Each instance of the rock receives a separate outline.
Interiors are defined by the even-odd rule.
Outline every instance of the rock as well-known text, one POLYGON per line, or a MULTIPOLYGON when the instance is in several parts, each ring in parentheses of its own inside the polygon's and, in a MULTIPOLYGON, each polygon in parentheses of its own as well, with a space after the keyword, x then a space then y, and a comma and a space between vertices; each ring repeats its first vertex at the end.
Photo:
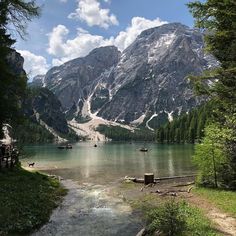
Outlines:
POLYGON ((180 114, 200 104, 201 100, 195 98, 190 82, 186 78, 187 75, 192 74, 196 75, 201 74, 204 69, 217 66, 218 64, 216 60, 210 56, 205 54, 203 50, 204 45, 203 36, 200 32, 178 23, 172 23, 149 29, 141 33, 133 43, 122 53, 121 58, 117 66, 113 68, 110 74, 103 78, 102 82, 107 83, 107 87, 110 91, 110 100, 105 106, 104 104, 98 114, 106 119, 119 121, 129 123, 139 120, 140 123, 145 122, 145 127, 154 128, 180 114))
POLYGON ((33 88, 27 95, 24 101, 22 107, 23 105, 24 114, 32 120, 39 123, 42 121, 49 127, 58 132, 62 134, 68 134, 69 131, 66 119, 65 120, 65 115, 62 111, 61 104, 59 100, 57 98, 51 91, 46 88, 33 88))
MULTIPOLYGON (((63 111, 67 113, 67 119, 71 120, 75 117, 78 122, 87 122, 91 117, 91 112, 105 119, 136 125, 142 124, 150 129, 156 128, 167 121, 171 121, 174 117, 186 112, 200 104, 205 98, 195 98, 190 81, 185 78, 190 74, 197 75, 202 73, 205 69, 217 67, 219 64, 212 56, 204 52, 204 42, 202 33, 179 23, 171 23, 143 31, 132 44, 121 53, 113 46, 102 47, 95 49, 85 57, 72 60, 60 66, 51 68, 42 79, 44 85, 54 93, 61 102, 63 111)), ((35 83, 41 84, 36 78, 35 83)))
POLYGON ((31 83, 29 83, 29 86, 32 87, 44 87, 44 83, 45 75, 38 75, 33 78, 31 83))

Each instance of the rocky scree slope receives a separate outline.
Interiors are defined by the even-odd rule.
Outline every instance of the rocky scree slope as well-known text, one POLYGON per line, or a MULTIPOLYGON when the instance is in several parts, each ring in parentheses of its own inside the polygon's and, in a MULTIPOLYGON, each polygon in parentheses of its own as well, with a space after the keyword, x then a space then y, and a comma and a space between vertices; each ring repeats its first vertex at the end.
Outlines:
POLYGON ((62 65, 49 70, 43 79, 43 85, 50 89, 58 98, 62 105, 63 110, 67 115, 67 119, 71 120, 75 119, 80 122, 84 122, 97 116, 107 120, 129 124, 136 125, 142 124, 150 129, 152 129, 180 114, 187 111, 201 103, 201 99, 194 96, 190 82, 186 77, 191 74, 198 75, 207 69, 218 66, 218 62, 210 55, 204 52, 204 47, 203 34, 197 30, 190 28, 179 23, 171 23, 143 31, 132 44, 121 53, 116 47, 112 46, 103 47, 95 49, 87 56, 83 58, 77 58, 62 65))

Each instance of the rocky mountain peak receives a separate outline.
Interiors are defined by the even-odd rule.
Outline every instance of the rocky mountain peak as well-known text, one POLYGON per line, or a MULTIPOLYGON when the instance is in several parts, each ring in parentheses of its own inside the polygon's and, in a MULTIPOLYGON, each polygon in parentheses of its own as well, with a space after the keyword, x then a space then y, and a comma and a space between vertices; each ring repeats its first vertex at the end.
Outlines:
POLYGON ((143 124, 150 129, 161 124, 163 122, 172 118, 198 105, 201 101, 195 98, 190 84, 186 77, 191 74, 200 74, 205 69, 218 66, 217 62, 212 56, 205 53, 204 48, 203 34, 197 30, 188 27, 179 23, 170 23, 143 31, 132 44, 121 53, 116 47, 112 46, 103 47, 92 50, 86 57, 74 59, 58 67, 55 67, 48 71, 45 77, 45 83, 48 88, 54 92, 61 102, 64 110, 70 113, 70 119, 75 118, 79 121, 92 118, 96 115, 104 119, 118 122, 122 122, 130 124, 143 124))

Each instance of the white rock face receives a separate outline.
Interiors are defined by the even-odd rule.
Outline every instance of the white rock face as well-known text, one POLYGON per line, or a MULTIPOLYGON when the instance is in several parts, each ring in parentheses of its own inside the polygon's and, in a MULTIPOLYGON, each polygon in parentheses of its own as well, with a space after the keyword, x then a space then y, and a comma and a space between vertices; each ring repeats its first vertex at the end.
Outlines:
POLYGON ((88 56, 70 61, 58 67, 51 68, 46 75, 44 81, 45 86, 54 92, 60 100, 69 120, 75 119, 79 124, 83 119, 93 120, 99 117, 105 120, 116 122, 123 122, 127 124, 136 125, 143 123, 151 130, 165 121, 170 121, 176 116, 191 109, 202 102, 194 96, 190 82, 185 78, 190 74, 198 75, 208 68, 214 68, 220 64, 210 55, 207 55, 204 51, 204 43, 202 33, 178 23, 172 23, 143 31, 132 44, 121 53, 114 47, 104 47, 93 50, 88 56))

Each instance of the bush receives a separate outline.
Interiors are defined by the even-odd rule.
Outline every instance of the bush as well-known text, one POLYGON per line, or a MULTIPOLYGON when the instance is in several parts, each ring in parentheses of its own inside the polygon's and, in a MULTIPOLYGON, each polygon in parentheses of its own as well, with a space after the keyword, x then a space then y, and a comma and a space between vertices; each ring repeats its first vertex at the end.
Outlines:
POLYGON ((181 236, 197 236, 201 235, 208 236, 216 236, 221 235, 216 232, 210 220, 205 217, 203 212, 199 209, 190 205, 185 202, 176 202, 172 200, 161 205, 153 210, 149 211, 147 215, 147 223, 145 235, 148 236, 181 236))
POLYGON ((147 235, 153 235, 153 234, 169 236, 174 236, 183 235, 183 233, 186 229, 187 228, 186 219, 186 215, 181 205, 185 203, 178 203, 173 200, 166 202, 165 204, 160 207, 156 209, 151 211, 148 215, 148 220, 147 235))

